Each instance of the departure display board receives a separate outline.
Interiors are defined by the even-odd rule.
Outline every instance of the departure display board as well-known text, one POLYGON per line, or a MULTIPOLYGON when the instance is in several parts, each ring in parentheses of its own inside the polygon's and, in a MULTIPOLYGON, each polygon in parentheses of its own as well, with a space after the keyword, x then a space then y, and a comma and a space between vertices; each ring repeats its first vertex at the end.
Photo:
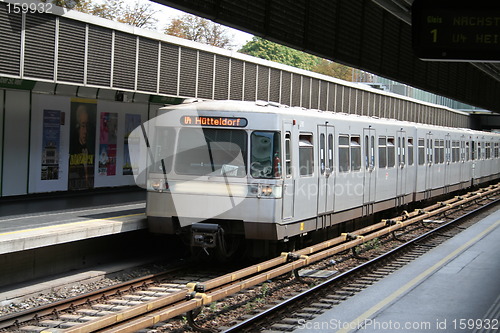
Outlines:
POLYGON ((500 0, 414 0, 412 7, 412 16, 413 46, 416 56, 425 60, 462 60, 488 62, 500 61, 500 0))
POLYGON ((247 126, 248 122, 246 118, 228 117, 223 117, 201 116, 181 116, 181 124, 188 126, 210 126, 233 127, 243 127, 247 126))

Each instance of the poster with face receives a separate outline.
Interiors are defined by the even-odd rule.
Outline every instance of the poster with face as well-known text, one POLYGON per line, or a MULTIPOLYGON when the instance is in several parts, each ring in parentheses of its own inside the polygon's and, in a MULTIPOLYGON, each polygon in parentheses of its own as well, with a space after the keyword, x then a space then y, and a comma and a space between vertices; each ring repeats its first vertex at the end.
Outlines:
POLYGON ((100 135, 98 175, 111 176, 116 175, 116 161, 117 139, 117 128, 118 114, 114 113, 102 112, 100 116, 100 135))
POLYGON ((70 139, 69 160, 68 189, 73 190, 90 189, 94 187, 95 146, 96 111, 97 105, 95 100, 75 98, 71 100, 71 120, 70 139))

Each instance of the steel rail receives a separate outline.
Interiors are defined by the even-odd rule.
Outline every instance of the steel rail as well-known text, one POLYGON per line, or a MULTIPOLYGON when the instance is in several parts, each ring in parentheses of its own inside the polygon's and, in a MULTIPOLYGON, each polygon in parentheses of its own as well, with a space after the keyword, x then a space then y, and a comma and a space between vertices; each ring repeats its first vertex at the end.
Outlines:
POLYGON ((443 212, 498 191, 500 187, 500 183, 477 191, 442 202, 433 205, 424 209, 417 210, 411 213, 406 212, 401 216, 366 227, 292 253, 284 253, 279 257, 222 276, 202 283, 190 283, 183 289, 152 301, 134 306, 121 312, 110 314, 88 322, 79 324, 66 329, 48 328, 43 332, 87 333, 102 330, 109 332, 130 332, 151 326, 160 321, 164 321, 195 309, 271 279, 303 267, 327 257, 354 247, 367 241, 395 231, 408 225, 443 212))
POLYGON ((459 217, 421 235, 405 243, 394 249, 349 270, 333 277, 319 284, 276 305, 223 331, 225 333, 239 332, 246 328, 254 327, 255 323, 261 321, 265 318, 294 304, 331 286, 335 283, 350 276, 352 276, 367 268, 374 266, 390 258, 394 255, 402 252, 412 246, 416 245, 423 240, 428 237, 438 233, 443 230, 461 221, 474 216, 483 210, 491 206, 500 202, 500 198, 483 206, 473 210, 459 217))
POLYGON ((181 266, 179 267, 175 267, 161 273, 151 274, 128 281, 106 287, 80 295, 41 306, 10 314, 2 316, 0 316, 0 329, 21 323, 39 318, 48 315, 67 310, 73 307, 77 307, 103 298, 108 297, 150 284, 154 283, 161 279, 165 276, 181 269, 185 268, 185 266, 181 266))
POLYGON ((335 254, 357 246, 367 241, 392 232, 427 218, 485 196, 490 195, 500 190, 500 184, 496 184, 463 196, 456 197, 446 201, 435 204, 425 209, 417 210, 414 217, 408 218, 408 212, 401 217, 396 218, 397 222, 392 225, 386 221, 353 232, 293 253, 284 253, 279 257, 267 261, 263 263, 246 268, 200 284, 188 284, 185 290, 179 291, 173 295, 165 296, 149 303, 138 305, 122 312, 105 316, 95 321, 85 323, 63 330, 47 330, 47 332, 58 333, 85 333, 100 330, 107 332, 130 332, 149 327, 161 321, 167 320, 224 298, 228 296, 271 279, 295 270, 335 254), (386 226, 380 230, 364 235, 369 230, 374 230, 386 226), (247 279, 238 282, 242 277, 247 279), (187 300, 185 294, 189 295, 187 300), (105 329, 110 326, 114 328, 105 329), (163 310, 168 305, 172 305, 163 310))

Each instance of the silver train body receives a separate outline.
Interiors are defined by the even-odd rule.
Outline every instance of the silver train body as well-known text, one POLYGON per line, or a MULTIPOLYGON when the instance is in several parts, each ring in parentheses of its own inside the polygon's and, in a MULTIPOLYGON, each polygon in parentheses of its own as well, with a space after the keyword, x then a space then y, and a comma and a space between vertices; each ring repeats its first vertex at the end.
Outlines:
POLYGON ((417 201, 427 199, 500 177, 500 135, 466 129, 441 127, 400 121, 287 107, 270 103, 226 101, 208 101, 161 108, 155 124, 155 138, 149 138, 153 159, 157 166, 148 172, 147 214, 150 231, 173 234, 185 231, 192 233, 192 244, 204 247, 216 246, 215 233, 222 228, 226 235, 240 235, 247 239, 282 240, 332 226, 339 223, 417 201))

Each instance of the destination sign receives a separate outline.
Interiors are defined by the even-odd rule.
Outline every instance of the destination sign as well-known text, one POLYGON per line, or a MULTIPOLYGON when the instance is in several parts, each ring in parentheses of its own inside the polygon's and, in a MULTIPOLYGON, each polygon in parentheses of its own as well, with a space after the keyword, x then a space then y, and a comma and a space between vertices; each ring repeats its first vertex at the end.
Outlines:
POLYGON ((500 1, 482 0, 413 0, 412 13, 413 46, 416 56, 422 59, 447 60, 494 61, 500 61, 500 1))
POLYGON ((234 127, 243 127, 247 126, 248 122, 246 118, 226 117, 199 116, 181 116, 181 124, 189 126, 211 126, 234 127))

